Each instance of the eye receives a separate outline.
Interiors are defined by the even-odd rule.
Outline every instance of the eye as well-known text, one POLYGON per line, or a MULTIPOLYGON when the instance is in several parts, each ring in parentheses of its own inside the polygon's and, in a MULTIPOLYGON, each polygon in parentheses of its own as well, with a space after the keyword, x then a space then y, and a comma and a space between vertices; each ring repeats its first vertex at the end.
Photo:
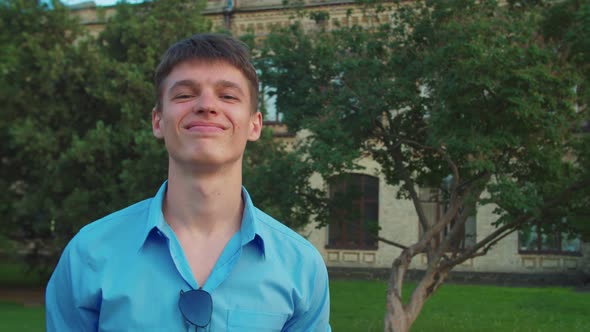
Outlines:
POLYGON ((227 94, 223 94, 219 97, 222 99, 227 100, 238 100, 238 98, 233 95, 227 94))
POLYGON ((180 100, 180 101, 189 99, 193 97, 193 95, 184 93, 180 93, 182 94, 175 95, 173 98, 173 100, 180 100))

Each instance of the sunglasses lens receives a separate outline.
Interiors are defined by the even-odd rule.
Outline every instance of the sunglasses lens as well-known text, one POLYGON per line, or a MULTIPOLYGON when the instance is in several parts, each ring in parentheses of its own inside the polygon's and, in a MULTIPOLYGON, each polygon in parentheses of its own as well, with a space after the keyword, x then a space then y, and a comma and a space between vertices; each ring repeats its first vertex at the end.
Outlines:
POLYGON ((179 302, 179 307, 181 312, 190 323, 198 327, 206 327, 210 322, 212 311, 212 300, 211 295, 207 292, 199 289, 197 290, 192 290, 181 294, 179 302))

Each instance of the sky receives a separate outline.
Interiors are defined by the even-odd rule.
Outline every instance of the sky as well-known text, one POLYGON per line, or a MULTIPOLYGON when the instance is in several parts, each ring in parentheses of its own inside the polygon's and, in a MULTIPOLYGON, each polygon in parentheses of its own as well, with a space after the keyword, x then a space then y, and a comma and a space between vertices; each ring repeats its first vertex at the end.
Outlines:
MULTIPOLYGON (((113 5, 119 1, 120 0, 93 0, 95 4, 101 6, 113 5)), ((89 0, 62 0, 62 4, 63 3, 67 5, 71 5, 89 1, 89 0)), ((139 2, 137 1, 128 1, 131 2, 139 2)))

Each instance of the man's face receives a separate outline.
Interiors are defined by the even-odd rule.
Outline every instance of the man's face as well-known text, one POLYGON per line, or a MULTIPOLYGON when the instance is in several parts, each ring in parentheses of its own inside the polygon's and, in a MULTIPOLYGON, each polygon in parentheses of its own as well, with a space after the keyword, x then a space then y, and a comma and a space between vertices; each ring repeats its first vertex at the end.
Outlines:
POLYGON ((225 62, 208 62, 193 60, 178 64, 170 73, 164 81, 161 100, 161 109, 152 111, 152 128, 155 136, 164 139, 170 158, 170 163, 176 163, 179 167, 198 168, 213 168, 239 162, 240 166, 246 142, 259 139, 262 125, 262 117, 260 112, 251 112, 251 102, 248 82, 240 70, 225 62))

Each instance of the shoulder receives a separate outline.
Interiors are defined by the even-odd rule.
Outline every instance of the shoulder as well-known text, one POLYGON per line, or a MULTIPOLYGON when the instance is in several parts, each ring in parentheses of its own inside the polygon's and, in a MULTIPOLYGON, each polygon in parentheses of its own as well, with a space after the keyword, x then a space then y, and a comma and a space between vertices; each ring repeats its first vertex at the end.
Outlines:
POLYGON ((311 249, 315 250, 315 247, 306 239, 298 233, 269 215, 257 208, 255 210, 255 214, 260 225, 263 229, 270 233, 271 237, 281 239, 279 240, 285 241, 292 242, 293 245, 300 246, 304 248, 311 249))
POLYGON ((297 258, 295 259, 305 258, 307 262, 311 259, 321 265, 324 265, 323 259, 317 249, 306 239, 298 233, 256 207, 255 214, 258 224, 259 229, 263 236, 263 240, 265 244, 265 249, 271 250, 273 255, 280 255, 284 258, 297 258))
POLYGON ((72 239, 69 245, 72 254, 92 260, 96 260, 100 257, 107 257, 112 253, 123 250, 127 247, 136 243, 135 238, 139 239, 146 228, 146 224, 152 199, 151 198, 139 202, 94 221, 83 227, 72 239))
POLYGON ((109 231, 113 228, 118 228, 121 226, 127 226, 126 224, 146 218, 148 213, 152 198, 149 198, 112 213, 97 220, 96 220, 85 226, 80 230, 79 235, 80 236, 88 235, 95 232, 109 231))

